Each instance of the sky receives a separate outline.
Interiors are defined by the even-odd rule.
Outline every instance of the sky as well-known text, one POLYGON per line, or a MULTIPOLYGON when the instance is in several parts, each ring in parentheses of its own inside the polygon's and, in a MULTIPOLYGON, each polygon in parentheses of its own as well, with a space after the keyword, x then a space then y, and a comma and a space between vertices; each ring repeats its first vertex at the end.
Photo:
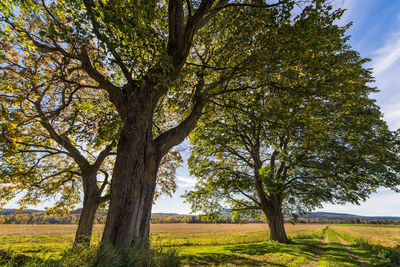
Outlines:
MULTIPOLYGON (((346 34, 351 36, 349 44, 364 57, 373 59, 367 66, 372 68, 376 81, 374 85, 381 91, 373 96, 380 107, 389 126, 393 130, 400 128, 400 0, 334 0, 332 2, 335 8, 342 8, 347 10, 338 24, 343 25, 353 21, 353 25, 346 34)), ((360 205, 340 205, 324 204, 322 208, 315 211, 349 213, 368 216, 400 216, 400 195, 387 189, 380 189, 365 202, 360 205)), ((153 206, 153 212, 190 214, 190 206, 180 196, 194 187, 196 180, 190 175, 185 162, 182 168, 178 169, 176 180, 179 187, 175 194, 171 197, 162 195, 153 206)), ((32 208, 42 209, 52 203, 48 202, 32 208)), ((9 204, 5 208, 16 208, 15 202, 9 204)), ((184 158, 188 158, 189 152, 184 151, 184 158)))
MULTIPOLYGON (((352 27, 346 33, 351 36, 349 42, 353 49, 359 52, 361 56, 373 60, 365 66, 372 68, 376 80, 374 85, 381 91, 371 96, 376 100, 391 130, 400 129, 400 0, 336 0, 332 2, 335 8, 342 8, 347 10, 338 24, 343 25, 353 21, 352 27)), ((368 200, 360 205, 340 205, 324 204, 322 208, 315 211, 348 213, 367 216, 400 216, 400 193, 395 193, 388 189, 378 189, 368 200)), ((190 210, 190 205, 184 202, 180 195, 192 189, 196 180, 190 176, 186 166, 177 171, 177 181, 179 188, 172 198, 163 195, 153 207, 153 212, 166 212, 188 214, 190 210)))

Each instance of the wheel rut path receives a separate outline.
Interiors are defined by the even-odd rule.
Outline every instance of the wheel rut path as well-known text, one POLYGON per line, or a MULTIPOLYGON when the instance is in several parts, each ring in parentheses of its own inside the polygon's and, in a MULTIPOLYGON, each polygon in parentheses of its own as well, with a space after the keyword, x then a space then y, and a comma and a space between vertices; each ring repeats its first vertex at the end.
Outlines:
MULTIPOLYGON (((321 256, 325 250, 327 245, 329 242, 329 238, 327 233, 326 232, 324 239, 323 239, 319 249, 316 254, 311 260, 310 262, 299 266, 304 267, 314 267, 318 266, 318 260, 319 262, 321 256)), ((362 267, 369 267, 374 266, 366 262, 356 254, 353 250, 353 248, 350 243, 343 239, 335 232, 335 234, 339 241, 340 241, 344 248, 348 250, 354 258, 358 265, 362 267)))
POLYGON ((316 254, 311 260, 310 262, 299 266, 303 267, 316 267, 319 260, 324 251, 326 246, 329 242, 329 239, 327 233, 325 233, 325 235, 324 239, 323 239, 319 249, 316 254))
POLYGON ((367 267, 374 266, 366 262, 362 259, 353 251, 353 247, 347 241, 343 239, 338 235, 335 233, 337 237, 340 241, 343 246, 350 251, 359 265, 359 266, 363 267, 367 267))

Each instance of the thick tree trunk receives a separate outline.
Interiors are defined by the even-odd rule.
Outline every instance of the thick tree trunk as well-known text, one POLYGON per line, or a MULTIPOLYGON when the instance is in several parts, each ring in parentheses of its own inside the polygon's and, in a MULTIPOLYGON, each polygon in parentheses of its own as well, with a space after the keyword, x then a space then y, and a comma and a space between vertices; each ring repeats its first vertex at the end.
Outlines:
POLYGON ((266 217, 270 232, 270 240, 277 241, 281 243, 288 243, 289 241, 286 235, 284 224, 284 220, 282 212, 282 201, 280 196, 271 196, 267 204, 263 207, 263 211, 266 217))
POLYGON ((154 156, 145 158, 145 153, 140 153, 140 148, 145 149, 141 145, 137 144, 137 140, 121 138, 111 186, 111 194, 110 205, 104 232, 103 237, 103 242, 107 242, 117 247, 127 246, 136 243, 147 243, 149 240, 149 225, 156 182, 156 178, 157 164, 154 156), (125 150, 135 151, 137 153, 130 153, 125 150))
MULTIPOLYGON (((156 174, 158 169, 159 161, 154 149, 152 131, 152 107, 144 108, 142 105, 143 110, 136 110, 131 112, 124 120, 124 124, 118 145, 116 158, 111 185, 110 205, 109 209, 102 241, 110 244, 116 247, 122 247, 134 244, 147 244, 149 240, 149 226, 151 215, 151 211, 156 183, 156 174)), ((143 100, 143 103, 137 104, 149 103, 149 100, 143 100)))
POLYGON ((148 245, 151 212, 156 184, 156 177, 161 159, 173 146, 181 143, 194 127, 201 115, 204 102, 197 96, 190 115, 176 126, 153 139, 153 113, 158 100, 162 92, 151 90, 152 84, 145 88, 126 89, 125 96, 128 100, 117 109, 124 123, 120 136, 111 184, 110 204, 102 241, 119 248, 137 244, 148 245))
POLYGON ((86 195, 83 204, 83 208, 80 216, 79 223, 76 233, 74 244, 74 245, 81 244, 89 245, 91 239, 93 226, 97 210, 100 203, 98 196, 86 197, 86 195))

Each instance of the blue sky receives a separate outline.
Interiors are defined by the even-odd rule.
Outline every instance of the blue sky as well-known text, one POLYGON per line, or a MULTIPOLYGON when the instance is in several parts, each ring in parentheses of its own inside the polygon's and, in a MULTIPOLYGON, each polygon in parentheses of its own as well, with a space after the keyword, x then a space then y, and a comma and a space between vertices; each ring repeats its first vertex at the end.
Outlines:
MULTIPOLYGON (((366 66, 373 68, 374 76, 376 80, 375 85, 381 92, 373 95, 384 114, 384 118, 392 130, 400 128, 400 0, 336 0, 332 2, 335 7, 347 9, 341 20, 337 23, 343 25, 353 21, 353 25, 348 32, 351 37, 348 43, 364 57, 372 59, 372 62, 366 66)), ((380 189, 365 202, 360 205, 337 205, 325 204, 319 211, 350 213, 362 215, 385 215, 400 216, 400 194, 395 193, 387 189, 380 189)), ((162 196, 153 207, 153 212, 163 212, 186 213, 190 213, 190 206, 179 197, 186 191, 192 189, 195 183, 195 179, 190 177, 186 165, 177 172, 177 183, 181 186, 171 199, 166 196, 162 196)))
MULTIPOLYGON (((373 69, 376 80, 375 86, 381 91, 373 96, 384 114, 384 118, 392 130, 400 128, 400 0, 334 0, 333 3, 336 8, 343 8, 347 10, 342 18, 338 23, 344 25, 353 20, 353 25, 348 32, 351 37, 349 44, 364 57, 371 58, 372 62, 367 65, 373 69)), ((317 211, 350 213, 362 215, 385 215, 400 216, 400 195, 386 189, 380 189, 365 202, 360 205, 347 205, 343 206, 327 204, 317 211)), ((179 188, 172 198, 162 195, 153 207, 153 212, 167 212, 187 214, 190 212, 190 206, 184 202, 180 196, 187 190, 192 189, 196 180, 190 176, 185 164, 177 173, 177 182, 179 188)), ((47 206, 51 205, 51 201, 33 208, 42 209, 47 206)), ((11 203, 5 208, 16 208, 15 203, 11 203)), ((184 152, 185 156, 188 157, 188 152, 184 152)))

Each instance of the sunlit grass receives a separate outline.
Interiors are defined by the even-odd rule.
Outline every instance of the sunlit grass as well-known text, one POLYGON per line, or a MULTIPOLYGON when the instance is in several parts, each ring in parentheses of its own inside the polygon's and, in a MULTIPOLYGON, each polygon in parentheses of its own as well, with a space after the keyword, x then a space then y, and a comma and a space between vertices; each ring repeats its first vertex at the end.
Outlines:
POLYGON ((337 233, 341 238, 345 240, 351 245, 353 252, 368 263, 374 266, 400 266, 400 252, 398 247, 396 248, 385 246, 373 244, 369 240, 364 237, 360 237, 349 234, 345 229, 338 228, 334 228, 335 233, 337 233))
MULTIPOLYGON (((400 266, 400 254, 395 246, 386 244, 386 247, 376 244, 376 238, 394 242, 400 236, 397 228, 384 228, 388 233, 382 235, 379 227, 352 226, 337 226, 309 225, 287 226, 288 233, 291 243, 285 244, 269 241, 266 225, 224 225, 204 224, 200 225, 180 224, 152 226, 152 247, 177 250, 184 266, 256 266, 260 265, 273 266, 301 266, 305 264, 316 263, 320 266, 358 266, 357 260, 361 259, 368 263, 379 266, 400 266), (329 238, 329 242, 324 249, 323 241, 326 234, 329 238), (342 240, 347 241, 346 245, 341 244, 342 240), (369 237, 375 238, 371 241, 369 237), (375 232, 371 230, 379 229, 375 232)), ((100 239, 101 228, 97 225, 91 248, 85 252, 71 250, 74 237, 73 232, 74 228, 70 226, 43 228, 35 226, 31 227, 18 225, 14 225, 11 233, 0 235, 0 250, 8 251, 9 255, 25 255, 35 258, 29 266, 82 266, 84 260, 78 258, 87 256, 87 260, 92 261, 100 239), (81 252, 83 256, 79 256, 81 252)), ((4 233, 4 229, 0 224, 0 233, 4 233)))
POLYGON ((369 226, 361 225, 363 226, 357 225, 348 225, 344 226, 340 225, 332 226, 332 229, 350 234, 350 235, 361 238, 366 239, 373 244, 395 248, 396 247, 400 247, 400 228, 396 226, 390 227, 386 225, 375 225, 369 226))
POLYGON ((325 232, 328 236, 329 242, 326 246, 323 252, 319 261, 318 262, 318 266, 358 266, 357 262, 351 252, 346 248, 341 243, 334 231, 329 229, 325 232))
MULTIPOLYGON (((318 247, 320 231, 315 231, 324 227, 320 225, 287 225, 288 236, 294 240, 294 244, 286 245, 268 241, 268 227, 264 224, 232 225, 200 224, 166 224, 162 225, 152 225, 152 234, 151 241, 153 246, 176 247, 180 252, 185 262, 226 262, 229 254, 232 262, 241 261, 251 264, 258 262, 306 262, 313 257, 314 250, 318 247)), ((74 237, 73 232, 74 228, 70 226, 53 227, 47 228, 42 225, 25 226, 21 225, 14 225, 12 229, 8 234, 0 236, 0 249, 13 251, 13 253, 22 253, 34 257, 50 260, 60 259, 66 249, 71 249, 74 237), (41 230, 46 234, 41 236, 41 230)), ((95 249, 100 239, 99 230, 101 226, 95 226, 95 233, 92 244, 95 249)), ((4 228, 10 230, 10 225, 0 226, 0 233, 5 233, 4 228)))
MULTIPOLYGON (((266 224, 245 224, 241 225, 229 224, 153 224, 151 227, 151 240, 153 244, 173 247, 177 246, 206 245, 219 245, 262 242, 268 240, 268 229, 266 224)), ((17 253, 23 253, 32 256, 48 257, 55 258, 59 257, 64 249, 72 247, 76 225, 0 225, 0 249, 15 251, 17 253)), ((286 225, 289 236, 293 233, 311 231, 323 227, 320 225, 286 225)), ((95 246, 99 241, 103 225, 95 225, 92 243, 95 246)))
POLYGON ((317 231, 305 233, 297 233, 289 235, 292 241, 290 244, 282 244, 272 241, 267 241, 252 243, 245 243, 229 245, 206 246, 204 245, 182 247, 180 252, 185 264, 194 265, 224 265, 234 264, 238 266, 245 265, 251 266, 256 265, 289 266, 298 266, 307 263, 315 256, 318 251, 322 236, 323 231, 321 229, 317 231))

